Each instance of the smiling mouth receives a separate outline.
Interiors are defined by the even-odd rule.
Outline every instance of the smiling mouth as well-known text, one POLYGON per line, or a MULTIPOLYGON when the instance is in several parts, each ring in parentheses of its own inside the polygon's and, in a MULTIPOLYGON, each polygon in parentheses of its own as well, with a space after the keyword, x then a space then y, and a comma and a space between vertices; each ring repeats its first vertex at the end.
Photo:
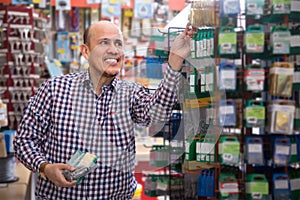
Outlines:
POLYGON ((115 64, 119 62, 120 60, 120 58, 110 58, 106 59, 103 61, 109 64, 115 64))

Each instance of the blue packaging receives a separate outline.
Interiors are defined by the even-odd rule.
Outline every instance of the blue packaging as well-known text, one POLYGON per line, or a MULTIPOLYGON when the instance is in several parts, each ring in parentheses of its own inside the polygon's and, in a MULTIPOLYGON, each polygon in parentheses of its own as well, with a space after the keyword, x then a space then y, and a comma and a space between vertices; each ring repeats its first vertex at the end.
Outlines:
POLYGON ((163 77, 162 68, 162 64, 163 62, 161 58, 153 57, 147 57, 146 60, 146 77, 149 78, 158 79, 162 79, 163 77))
POLYGON ((273 174, 273 199, 276 200, 290 199, 290 183, 288 175, 284 173, 275 173, 277 174, 273 174))
POLYGON ((291 143, 290 138, 282 136, 277 136, 273 141, 273 165, 276 166, 288 166, 290 158, 291 148, 291 143))
POLYGON ((14 152, 13 145, 13 141, 16 131, 14 130, 7 130, 3 131, 3 132, 5 139, 7 153, 10 154, 8 153, 12 153, 14 152))
POLYGON ((232 100, 220 100, 219 111, 219 122, 221 126, 236 126, 236 106, 234 101, 232 100))
POLYGON ((263 141, 261 137, 257 136, 248 136, 246 139, 246 158, 247 164, 262 166, 265 164, 264 154, 263 141))

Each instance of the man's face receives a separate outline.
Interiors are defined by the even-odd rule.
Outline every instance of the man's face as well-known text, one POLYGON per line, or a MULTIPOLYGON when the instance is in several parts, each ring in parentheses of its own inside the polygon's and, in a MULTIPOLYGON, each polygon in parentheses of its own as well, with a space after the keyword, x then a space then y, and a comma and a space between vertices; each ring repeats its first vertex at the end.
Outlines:
POLYGON ((109 77, 112 77, 117 75, 123 66, 124 60, 123 43, 122 36, 118 29, 114 25, 110 24, 106 24, 104 25, 100 24, 96 24, 89 30, 88 44, 86 44, 86 48, 88 48, 87 58, 89 62, 92 72, 109 77))

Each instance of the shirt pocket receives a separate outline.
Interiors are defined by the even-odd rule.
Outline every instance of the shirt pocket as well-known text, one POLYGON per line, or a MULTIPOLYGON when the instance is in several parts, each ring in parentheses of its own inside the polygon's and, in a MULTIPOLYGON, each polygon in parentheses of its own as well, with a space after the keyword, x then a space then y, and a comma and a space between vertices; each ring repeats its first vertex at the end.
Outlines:
POLYGON ((126 148, 131 144, 129 143, 134 142, 134 135, 133 126, 133 122, 131 119, 130 113, 129 112, 113 111, 110 113, 115 132, 113 135, 115 136, 115 142, 116 146, 124 148, 126 148))

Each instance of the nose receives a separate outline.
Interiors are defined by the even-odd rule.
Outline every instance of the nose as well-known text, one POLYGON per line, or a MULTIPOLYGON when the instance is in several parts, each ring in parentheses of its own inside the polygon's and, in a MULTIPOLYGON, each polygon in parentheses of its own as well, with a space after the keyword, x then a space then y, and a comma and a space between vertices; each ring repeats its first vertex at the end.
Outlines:
POLYGON ((117 47, 113 44, 109 46, 111 47, 108 48, 108 52, 113 54, 117 54, 119 52, 117 47))

